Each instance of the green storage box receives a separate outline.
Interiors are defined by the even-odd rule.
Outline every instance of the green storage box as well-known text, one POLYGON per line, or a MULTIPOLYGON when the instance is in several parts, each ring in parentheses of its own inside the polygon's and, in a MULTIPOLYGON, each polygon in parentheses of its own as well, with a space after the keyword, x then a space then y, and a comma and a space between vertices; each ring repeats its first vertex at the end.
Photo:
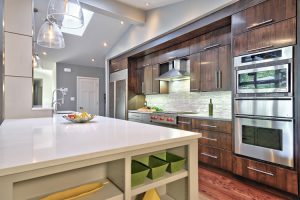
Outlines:
POLYGON ((185 162, 185 158, 181 157, 171 153, 167 152, 163 152, 153 155, 153 156, 163 160, 169 163, 167 170, 169 173, 173 173, 179 171, 184 168, 185 162))
POLYGON ((133 160, 131 164, 131 187, 136 186, 141 184, 144 183, 145 179, 148 174, 150 170, 149 168, 142 164, 138 162, 133 160))
POLYGON ((141 163, 150 168, 150 171, 148 175, 148 178, 152 179, 156 179, 161 177, 165 175, 166 170, 168 166, 168 163, 165 161, 160 159, 153 156, 146 156, 148 157, 143 157, 135 159, 137 161, 141 163))

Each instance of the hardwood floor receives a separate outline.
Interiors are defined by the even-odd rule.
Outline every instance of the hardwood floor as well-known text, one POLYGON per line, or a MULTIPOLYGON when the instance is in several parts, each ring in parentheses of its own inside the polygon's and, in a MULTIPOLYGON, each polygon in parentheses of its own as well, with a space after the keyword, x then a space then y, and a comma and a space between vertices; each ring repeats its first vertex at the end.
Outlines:
POLYGON ((199 179, 199 200, 285 200, 291 198, 286 198, 277 196, 268 192, 264 191, 257 187, 248 184, 243 181, 239 180, 236 178, 227 176, 221 173, 217 173, 216 171, 212 171, 202 167, 199 167, 198 175, 199 179))

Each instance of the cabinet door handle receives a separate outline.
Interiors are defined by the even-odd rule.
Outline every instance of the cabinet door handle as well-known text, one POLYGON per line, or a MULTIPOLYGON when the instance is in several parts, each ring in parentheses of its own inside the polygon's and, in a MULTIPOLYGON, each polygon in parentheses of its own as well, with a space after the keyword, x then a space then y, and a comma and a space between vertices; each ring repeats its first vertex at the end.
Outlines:
POLYGON ((218 127, 214 125, 200 124, 200 126, 205 127, 216 128, 218 127))
POLYGON ((206 50, 220 46, 220 44, 216 44, 202 48, 205 50, 206 50))
POLYGON ((191 123, 190 122, 178 121, 178 124, 185 124, 190 125, 191 123))
POLYGON ((256 27, 270 23, 274 20, 272 19, 270 19, 265 21, 252 25, 247 27, 246 29, 248 29, 248 30, 256 27))
POLYGON ((250 171, 251 170, 261 173, 271 176, 274 176, 274 174, 270 172, 263 171, 249 166, 247 167, 250 171))
POLYGON ((199 138, 204 139, 217 142, 217 139, 213 138, 203 137, 203 136, 199 138))
POLYGON ((142 82, 142 91, 143 95, 145 92, 144 86, 144 82, 142 82))
POLYGON ((264 49, 273 47, 273 45, 267 45, 269 46, 265 46, 253 49, 247 50, 247 52, 250 52, 264 49))
POLYGON ((219 85, 218 80, 218 71, 216 71, 215 77, 216 75, 215 82, 216 88, 217 90, 219 85))
POLYGON ((218 84, 219 82, 218 88, 222 88, 222 73, 219 69, 218 74, 218 84))
POLYGON ((218 157, 213 155, 211 155, 207 153, 202 153, 200 154, 211 158, 218 159, 218 157))

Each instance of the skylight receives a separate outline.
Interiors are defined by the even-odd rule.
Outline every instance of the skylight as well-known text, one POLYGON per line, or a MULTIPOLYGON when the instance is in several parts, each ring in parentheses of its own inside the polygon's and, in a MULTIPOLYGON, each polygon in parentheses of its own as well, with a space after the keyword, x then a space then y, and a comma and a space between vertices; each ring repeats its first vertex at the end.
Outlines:
POLYGON ((84 24, 81 28, 75 29, 66 28, 62 27, 61 30, 61 31, 65 33, 79 36, 83 36, 84 33, 90 21, 91 20, 94 13, 91 11, 84 9, 82 9, 84 18, 84 24))

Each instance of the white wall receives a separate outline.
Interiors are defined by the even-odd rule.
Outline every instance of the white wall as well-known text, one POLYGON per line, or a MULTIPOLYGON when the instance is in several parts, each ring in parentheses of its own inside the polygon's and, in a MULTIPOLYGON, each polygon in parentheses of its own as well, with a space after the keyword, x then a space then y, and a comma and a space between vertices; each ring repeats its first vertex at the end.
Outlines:
POLYGON ((32 0, 4 0, 4 45, 5 43, 4 54, 5 59, 4 63, 5 67, 4 78, 4 119, 15 118, 42 117, 51 116, 51 110, 33 110, 32 107, 32 34, 32 0))
POLYGON ((171 5, 156 9, 151 10, 147 12, 146 17, 146 23, 143 25, 132 25, 131 27, 112 48, 107 56, 107 58, 113 57, 148 41, 162 34, 166 33, 186 24, 196 20, 206 15, 222 8, 237 1, 235 0, 186 0, 181 2, 171 5))

